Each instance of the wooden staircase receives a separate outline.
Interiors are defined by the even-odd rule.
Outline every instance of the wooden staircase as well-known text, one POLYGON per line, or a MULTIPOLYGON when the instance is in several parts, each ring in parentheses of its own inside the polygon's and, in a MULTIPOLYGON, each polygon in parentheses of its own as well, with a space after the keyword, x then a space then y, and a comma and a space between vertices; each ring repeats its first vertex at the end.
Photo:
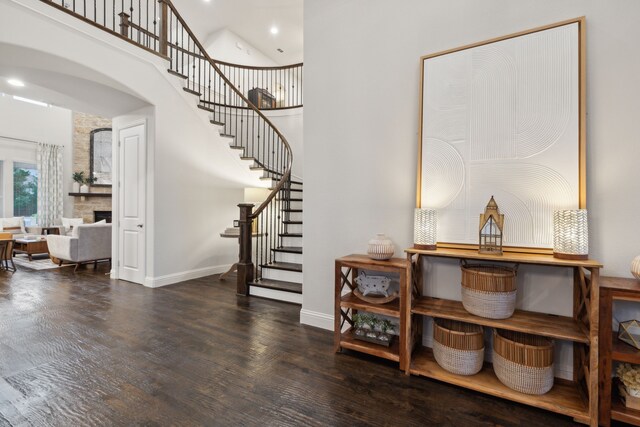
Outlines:
POLYGON ((300 304, 302 303, 303 246, 303 214, 302 210, 303 196, 303 182, 292 180, 290 189, 286 195, 278 200, 288 206, 283 211, 284 219, 282 219, 283 231, 277 234, 279 244, 271 249, 274 261, 260 264, 258 270, 260 276, 250 283, 250 295, 280 300, 300 304))
POLYGON ((302 107, 302 64, 278 67, 248 67, 214 60, 199 41, 170 0, 150 0, 145 3, 128 4, 95 0, 92 6, 82 2, 65 3, 59 4, 51 0, 40 0, 51 6, 158 56, 167 61, 169 74, 181 80, 184 92, 196 97, 196 106, 208 114, 209 122, 218 128, 219 135, 228 141, 229 148, 238 152, 240 159, 249 161, 249 169, 261 174, 261 179, 270 181, 271 191, 266 200, 256 207, 250 204, 239 204, 240 256, 237 265, 237 294, 242 295, 258 295, 298 303, 302 300, 302 184, 291 179, 293 154, 286 138, 262 111, 248 99, 249 93, 257 88, 264 92, 279 90, 287 95, 276 104, 275 96, 268 109, 302 107), (254 233, 253 228, 256 223, 261 231, 254 233))

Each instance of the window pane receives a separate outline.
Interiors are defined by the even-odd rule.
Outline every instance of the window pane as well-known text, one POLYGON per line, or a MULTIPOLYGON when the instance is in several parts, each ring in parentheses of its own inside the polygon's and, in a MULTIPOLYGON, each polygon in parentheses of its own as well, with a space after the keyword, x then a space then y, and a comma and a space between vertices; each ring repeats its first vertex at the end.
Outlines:
POLYGON ((25 217, 25 225, 35 225, 37 221, 37 179, 38 179, 36 166, 32 164, 20 163, 14 163, 13 177, 14 179, 14 216, 21 216, 25 217))

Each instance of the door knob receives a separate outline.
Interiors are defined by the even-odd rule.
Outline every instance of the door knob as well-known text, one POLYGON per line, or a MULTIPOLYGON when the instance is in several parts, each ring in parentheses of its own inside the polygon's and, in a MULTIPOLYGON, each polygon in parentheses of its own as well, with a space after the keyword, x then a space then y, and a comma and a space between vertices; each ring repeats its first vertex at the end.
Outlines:
POLYGON ((138 224, 137 227, 139 228, 143 228, 143 224, 138 224))

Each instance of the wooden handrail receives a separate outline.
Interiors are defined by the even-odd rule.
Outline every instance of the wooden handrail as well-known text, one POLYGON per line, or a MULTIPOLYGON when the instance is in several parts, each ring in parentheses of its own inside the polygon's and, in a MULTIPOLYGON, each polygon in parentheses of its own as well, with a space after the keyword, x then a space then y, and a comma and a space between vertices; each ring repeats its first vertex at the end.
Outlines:
POLYGON ((237 68, 257 70, 284 70, 288 69, 299 68, 303 66, 303 62, 292 64, 281 66, 256 66, 236 64, 217 60, 215 60, 216 64, 230 66, 237 68))
POLYGON ((268 124, 270 128, 274 130, 285 146, 289 154, 289 161, 283 176, 267 198, 251 215, 251 219, 257 218, 260 214, 275 197, 277 193, 281 190, 289 179, 291 174, 291 168, 293 161, 293 154, 290 145, 286 139, 282 134, 265 115, 246 98, 224 74, 217 66, 215 61, 211 58, 206 50, 202 45, 188 25, 184 20, 170 0, 157 0, 161 3, 165 2, 171 9, 175 16, 189 35, 204 57, 233 91, 259 116, 268 124))

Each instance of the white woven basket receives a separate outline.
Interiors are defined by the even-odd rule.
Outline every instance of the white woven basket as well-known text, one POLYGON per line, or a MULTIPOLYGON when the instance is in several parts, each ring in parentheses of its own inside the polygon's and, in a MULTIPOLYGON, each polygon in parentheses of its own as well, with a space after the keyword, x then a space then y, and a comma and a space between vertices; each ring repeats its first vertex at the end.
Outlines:
POLYGON ((461 295, 462 303, 466 311, 470 313, 481 317, 495 319, 505 319, 511 317, 515 311, 516 301, 516 290, 509 292, 496 292, 480 291, 461 286, 461 295))
POLYGON ((459 375, 473 375, 477 373, 482 369, 484 358, 484 349, 478 350, 460 350, 445 346, 434 340, 433 345, 433 351, 436 362, 444 369, 452 373, 459 375))
POLYGON ((483 366, 484 356, 484 329, 479 325, 466 323, 453 320, 443 319, 434 319, 433 336, 433 350, 434 356, 437 362, 441 367, 449 372, 460 375, 473 375, 479 372, 483 366))
POLYGON ((493 354, 493 365, 495 373, 499 380, 508 387, 519 392, 527 394, 538 395, 545 394, 553 387, 554 379, 554 374, 553 365, 541 368, 525 366, 508 360, 504 358, 494 351, 493 354))

